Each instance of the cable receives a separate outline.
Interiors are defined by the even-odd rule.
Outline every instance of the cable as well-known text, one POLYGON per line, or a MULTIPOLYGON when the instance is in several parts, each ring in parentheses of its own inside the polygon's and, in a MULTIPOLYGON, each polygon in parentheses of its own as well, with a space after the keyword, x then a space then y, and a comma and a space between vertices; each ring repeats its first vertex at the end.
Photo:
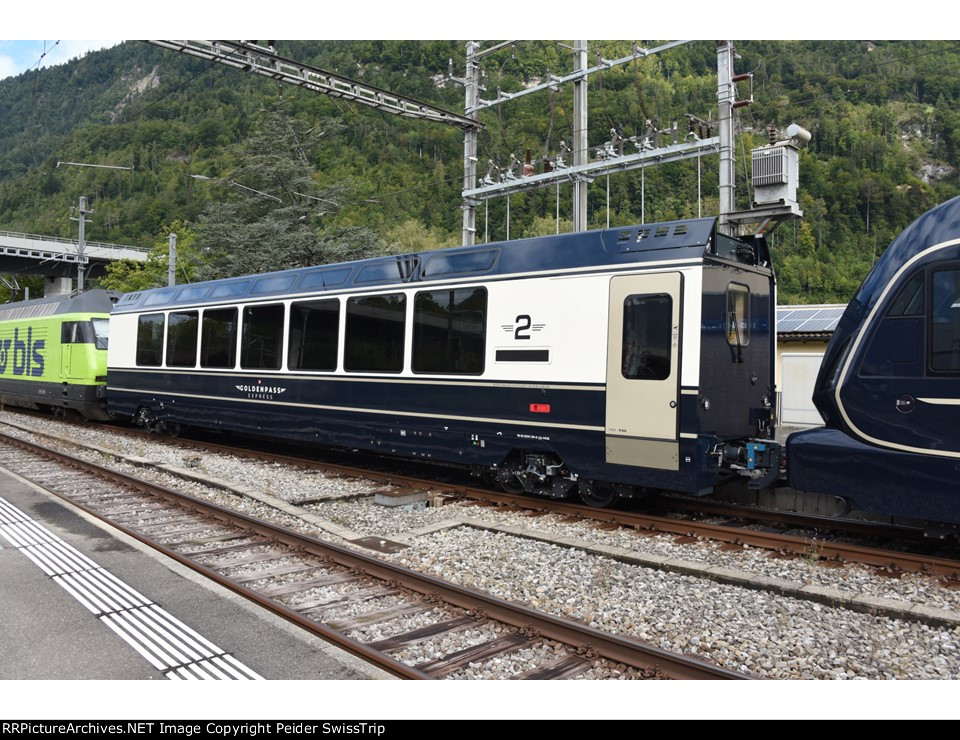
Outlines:
POLYGON ((30 68, 31 70, 38 67, 42 61, 45 56, 57 46, 61 42, 58 39, 49 49, 45 49, 36 63, 30 68))

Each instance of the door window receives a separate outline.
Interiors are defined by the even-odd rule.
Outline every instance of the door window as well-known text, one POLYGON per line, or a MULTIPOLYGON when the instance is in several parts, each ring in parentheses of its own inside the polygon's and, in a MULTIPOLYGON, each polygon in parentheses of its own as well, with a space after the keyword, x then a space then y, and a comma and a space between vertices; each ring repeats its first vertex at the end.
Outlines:
POLYGON ((661 380, 667 379, 671 373, 672 307, 672 297, 666 294, 649 295, 630 295, 625 298, 623 311, 622 368, 623 378, 632 379, 661 380))

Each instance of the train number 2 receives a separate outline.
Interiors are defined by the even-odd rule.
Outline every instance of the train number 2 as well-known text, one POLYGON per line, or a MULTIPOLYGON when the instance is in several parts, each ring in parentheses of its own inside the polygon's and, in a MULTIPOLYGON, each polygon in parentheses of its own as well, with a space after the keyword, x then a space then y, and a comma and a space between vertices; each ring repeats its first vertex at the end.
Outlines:
POLYGON ((516 325, 514 333, 514 338, 517 340, 529 340, 531 337, 529 333, 532 323, 531 317, 528 315, 518 315, 515 320, 516 325))

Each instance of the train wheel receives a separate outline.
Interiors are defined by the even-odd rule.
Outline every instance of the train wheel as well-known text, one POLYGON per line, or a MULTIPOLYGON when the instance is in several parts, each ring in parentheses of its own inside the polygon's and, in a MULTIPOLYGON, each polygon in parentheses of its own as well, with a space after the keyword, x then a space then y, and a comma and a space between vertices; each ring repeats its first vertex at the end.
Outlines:
POLYGON ((181 425, 177 422, 168 421, 158 422, 157 431, 168 436, 175 438, 180 436, 181 432, 181 425))
POLYGON ((611 487, 599 485, 591 481, 582 480, 578 490, 581 500, 587 505, 596 508, 605 508, 610 506, 617 500, 618 495, 615 489, 611 487))
POLYGON ((134 417, 135 424, 147 431, 152 433, 156 430, 155 427, 156 422, 155 417, 151 410, 145 407, 140 407, 137 411, 134 417))

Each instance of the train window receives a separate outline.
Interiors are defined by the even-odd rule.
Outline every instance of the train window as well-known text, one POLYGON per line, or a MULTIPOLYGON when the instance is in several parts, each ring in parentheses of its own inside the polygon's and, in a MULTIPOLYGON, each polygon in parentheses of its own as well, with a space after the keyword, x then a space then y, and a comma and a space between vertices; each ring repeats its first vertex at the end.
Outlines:
POLYGON ((238 312, 236 308, 205 310, 202 319, 202 330, 200 363, 202 367, 217 368, 231 368, 235 366, 237 328, 237 316, 238 312))
POLYGON ((224 282, 215 286, 212 290, 209 297, 212 299, 221 298, 230 298, 242 295, 246 292, 250 284, 250 280, 224 282))
POLYGON ((75 321, 63 321, 61 325, 61 344, 83 343, 80 327, 81 322, 75 321))
POLYGON ((917 377, 924 375, 924 345, 923 316, 925 309, 925 272, 921 270, 915 274, 903 285, 870 334, 858 371, 861 377, 917 377))
POLYGON ((622 355, 622 375, 628 379, 663 380, 671 375, 672 322, 672 297, 665 294, 648 295, 629 295, 624 301, 622 355))
POLYGON ((461 374, 481 374, 484 369, 485 335, 487 292, 485 288, 467 288, 463 289, 421 292, 415 295, 413 338, 412 368, 414 372, 461 374))
POLYGON ((145 306, 151 306, 166 303, 170 301, 176 291, 175 289, 158 289, 149 294, 144 303, 145 306))
POLYGON ((180 290, 176 297, 176 301, 181 302, 197 302, 203 299, 210 289, 210 285, 200 285, 189 285, 180 290))
POLYGON ((78 343, 80 340, 78 335, 79 333, 79 322, 73 321, 63 321, 61 325, 61 344, 78 343))
POLYGON ((740 348, 749 345, 750 339, 749 290, 747 286, 734 283, 729 283, 727 291, 727 302, 725 323, 727 343, 731 346, 740 348))
POLYGON ((164 325, 164 313, 140 315, 138 321, 136 360, 137 366, 161 366, 162 360, 164 325))
POLYGON ((922 316, 924 311, 924 274, 921 270, 909 279, 892 303, 885 316, 922 316))
POLYGON ((292 370, 317 370, 332 371, 337 369, 337 360, 339 333, 340 302, 337 298, 293 303, 291 307, 288 353, 288 368, 292 370))
POLYGON ((485 250, 450 255, 444 254, 433 255, 428 258, 421 273, 424 276, 430 276, 486 272, 492 268, 500 253, 500 249, 489 249, 485 250))
MULTIPOLYGON (((61 344, 67 344, 80 343, 91 344, 95 344, 95 334, 93 324, 89 321, 64 321, 61 325, 61 344)), ((101 349, 106 349, 105 345, 104 347, 97 347, 101 349)), ((106 321, 103 318, 98 321, 106 321)))
POLYGON ((282 360, 284 309, 282 304, 246 306, 243 312, 243 324, 241 346, 241 367, 247 369, 280 369, 282 360))
POLYGON ((931 308, 929 316, 930 356, 930 369, 935 372, 955 374, 960 372, 960 268, 933 271, 931 282, 931 308))
POLYGON ((398 372, 403 369, 404 355, 405 294, 382 295, 350 298, 347 302, 344 359, 344 369, 348 371, 373 372, 398 372))
POLYGON ((349 276, 353 272, 353 267, 341 267, 343 268, 326 269, 308 274, 303 277, 298 287, 298 292, 307 290, 328 288, 344 284, 349 276))
POLYGON ((199 315, 197 311, 189 312, 170 312, 168 319, 168 324, 166 354, 166 365, 172 367, 196 367, 198 324, 199 315))
POLYGON ((296 276, 284 275, 259 278, 255 282, 250 294, 261 294, 268 293, 287 292, 296 278, 296 276))
POLYGON ((96 349, 100 350, 104 350, 108 349, 109 339, 109 319, 101 318, 92 318, 91 323, 93 329, 96 349))

